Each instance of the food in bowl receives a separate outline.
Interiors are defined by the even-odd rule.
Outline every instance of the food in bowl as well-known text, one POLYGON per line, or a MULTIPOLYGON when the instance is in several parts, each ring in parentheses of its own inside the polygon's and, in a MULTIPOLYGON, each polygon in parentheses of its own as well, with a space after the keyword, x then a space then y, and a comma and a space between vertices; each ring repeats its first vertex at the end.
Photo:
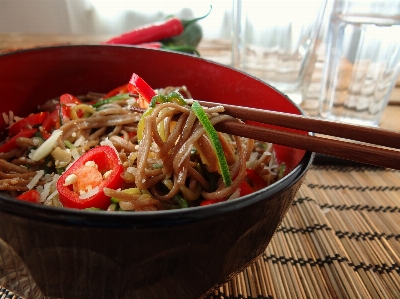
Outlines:
POLYGON ((221 122, 238 120, 224 113, 223 106, 207 108, 192 100, 191 95, 185 86, 162 88, 154 91, 141 77, 134 73, 129 83, 116 88, 105 94, 91 93, 78 97, 66 93, 39 106, 39 111, 13 122, 13 117, 6 120, 9 125, 7 138, 0 147, 0 162, 3 166, 1 173, 3 179, 0 189, 19 199, 59 207, 114 211, 146 211, 167 210, 201 206, 235 199, 262 189, 284 176, 285 163, 277 164, 273 144, 216 132, 213 126, 221 122))

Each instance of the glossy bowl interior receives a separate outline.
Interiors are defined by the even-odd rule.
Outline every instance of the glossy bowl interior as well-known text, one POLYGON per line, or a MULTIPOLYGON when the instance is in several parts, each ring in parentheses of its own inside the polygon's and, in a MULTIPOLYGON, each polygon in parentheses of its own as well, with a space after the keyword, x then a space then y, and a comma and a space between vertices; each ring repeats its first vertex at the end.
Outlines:
MULTIPOLYGON (((0 194, 0 249, 5 253, 0 266, 12 272, 12 265, 19 261, 26 271, 24 275, 31 278, 44 295, 62 298, 200 298, 213 288, 223 283, 262 254, 287 211, 307 171, 312 159, 312 153, 277 145, 276 156, 287 164, 288 173, 285 178, 265 189, 240 199, 204 207, 175 211, 123 213, 91 212, 49 207, 19 201, 0 194)), ((33 49, 0 55, 0 113, 13 111, 15 115, 24 116, 35 110, 38 104, 67 92, 75 95, 84 94, 89 91, 106 92, 127 82, 134 71, 155 88, 171 85, 186 85, 195 99, 211 101, 300 114, 299 108, 285 96, 261 81, 238 71, 200 58, 163 51, 120 46, 98 45, 62 46, 33 49)), ((14 279, 14 287, 33 299, 33 291, 14 279)), ((0 117, 0 128, 5 129, 4 119, 0 117)))

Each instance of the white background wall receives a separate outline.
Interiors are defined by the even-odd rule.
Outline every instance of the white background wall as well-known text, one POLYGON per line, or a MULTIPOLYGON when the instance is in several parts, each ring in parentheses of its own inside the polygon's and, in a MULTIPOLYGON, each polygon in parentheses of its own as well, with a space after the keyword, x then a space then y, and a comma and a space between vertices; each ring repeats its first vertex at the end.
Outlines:
POLYGON ((186 0, 109 0, 0 0, 0 33, 20 32, 27 33, 92 34, 118 34, 131 29, 137 26, 162 19, 169 15, 174 15, 181 18, 188 19, 206 14, 211 3, 213 7, 211 14, 205 19, 199 22, 203 28, 205 38, 228 38, 230 34, 232 0, 214 0, 210 1, 198 0, 194 1, 186 0))

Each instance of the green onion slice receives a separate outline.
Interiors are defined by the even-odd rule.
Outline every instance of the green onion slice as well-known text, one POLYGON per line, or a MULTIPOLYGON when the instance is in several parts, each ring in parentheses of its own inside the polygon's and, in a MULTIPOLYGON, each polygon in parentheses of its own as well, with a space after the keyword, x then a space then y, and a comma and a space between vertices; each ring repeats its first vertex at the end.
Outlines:
POLYGON ((193 101, 191 108, 203 126, 207 134, 216 153, 218 162, 220 168, 223 181, 226 186, 230 186, 232 182, 227 161, 225 156, 223 150, 222 146, 218 137, 218 133, 217 132, 208 118, 205 112, 201 106, 197 101, 193 101))

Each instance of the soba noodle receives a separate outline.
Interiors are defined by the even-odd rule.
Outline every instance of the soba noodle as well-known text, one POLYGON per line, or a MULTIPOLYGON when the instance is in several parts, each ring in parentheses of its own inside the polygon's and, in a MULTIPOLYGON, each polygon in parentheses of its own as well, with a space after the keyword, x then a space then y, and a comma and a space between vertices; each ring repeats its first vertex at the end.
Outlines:
MULTIPOLYGON (((95 107, 91 101, 100 102, 103 95, 90 93, 83 97, 79 97, 83 104, 76 107, 70 105, 72 119, 63 118, 59 136, 52 145, 49 154, 37 161, 33 158, 33 154, 40 149, 44 142, 43 129, 40 125, 38 134, 30 138, 23 137, 16 139, 16 149, 0 153, 0 190, 15 198, 27 190, 37 190, 40 195, 39 202, 46 205, 63 206, 59 200, 56 184, 61 174, 80 157, 91 149, 101 145, 110 146, 116 150, 123 167, 121 188, 104 188, 104 194, 111 198, 108 211, 125 210, 138 211, 161 210, 197 206, 206 201, 215 201, 232 200, 241 196, 244 181, 253 187, 248 175, 249 169, 258 174, 264 181, 266 186, 277 180, 282 174, 274 156, 273 145, 236 136, 232 136, 218 132, 218 138, 224 152, 232 182, 228 187, 223 180, 218 162, 218 156, 205 129, 189 105, 183 105, 173 102, 159 103, 143 118, 144 110, 139 108, 134 96, 95 107), (84 117, 76 117, 77 108, 85 113, 84 117)), ((222 113, 224 107, 202 108, 212 124, 229 121, 240 121, 222 113)), ((186 87, 168 87, 157 90, 158 94, 167 95, 172 91, 181 93, 186 100, 192 98, 186 87)), ((53 111, 58 100, 52 100, 39 108, 53 111)))

